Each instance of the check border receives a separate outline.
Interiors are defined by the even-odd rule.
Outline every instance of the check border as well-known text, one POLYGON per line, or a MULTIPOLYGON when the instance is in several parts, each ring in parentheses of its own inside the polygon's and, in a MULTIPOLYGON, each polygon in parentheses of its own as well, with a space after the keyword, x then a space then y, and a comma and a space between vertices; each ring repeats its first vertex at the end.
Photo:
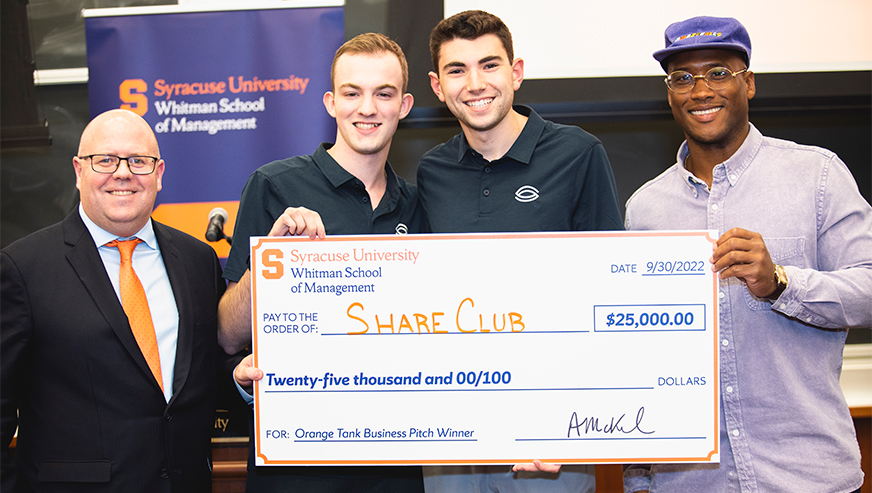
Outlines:
MULTIPOLYGON (((423 241, 436 240, 504 239, 563 238, 668 237, 704 237, 712 244, 716 243, 716 237, 711 236, 715 231, 620 231, 616 232, 559 232, 537 233, 478 233, 448 234, 329 236, 323 239, 311 240, 307 237, 253 237, 250 249, 250 263, 252 310, 252 346, 254 365, 258 368, 257 299, 257 285, 254 273, 258 271, 258 256, 254 253, 272 243, 320 241, 325 242, 391 242, 409 240, 423 241)), ((536 457, 543 462, 561 464, 601 464, 711 462, 713 457, 719 455, 720 430, 719 425, 720 400, 719 347, 718 277, 715 273, 712 277, 713 334, 712 345, 714 381, 712 387, 712 397, 714 406, 713 421, 714 447, 706 456, 694 457, 649 457, 584 459, 564 457, 536 457)), ((513 464, 530 462, 534 459, 529 457, 491 460, 470 459, 434 460, 271 460, 261 451, 259 438, 261 434, 260 421, 257 417, 259 410, 259 382, 254 383, 255 441, 255 455, 263 461, 264 465, 302 466, 307 465, 438 465, 513 464)), ((670 437, 633 437, 624 440, 668 440, 670 437)), ((577 441, 598 440, 595 438, 568 438, 555 440, 577 441)))

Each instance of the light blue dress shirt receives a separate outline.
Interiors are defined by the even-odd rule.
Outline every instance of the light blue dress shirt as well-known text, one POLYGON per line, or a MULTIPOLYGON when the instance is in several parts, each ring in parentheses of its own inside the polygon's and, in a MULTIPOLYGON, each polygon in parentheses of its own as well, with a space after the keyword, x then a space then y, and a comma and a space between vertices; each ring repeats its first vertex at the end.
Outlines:
POLYGON ((97 246, 100 255, 120 303, 119 271, 120 267, 120 254, 117 247, 106 247, 105 244, 113 240, 138 238, 144 240, 136 246, 132 258, 133 268, 145 290, 157 339, 165 399, 169 402, 173 394, 173 378, 178 335, 179 316, 177 306, 153 228, 151 220, 131 238, 120 238, 109 233, 98 226, 86 215, 80 202, 79 213, 97 246))
POLYGON ((677 464, 633 465, 624 470, 625 492, 644 490, 675 493, 766 492, 786 491, 832 493, 855 491, 864 480, 853 422, 839 383, 843 350, 848 329, 869 329, 872 317, 872 209, 859 192, 848 168, 834 153, 821 148, 765 137, 752 125, 748 136, 736 154, 714 168, 711 190, 682 166, 688 153, 686 142, 679 151, 677 163, 639 189, 627 202, 626 223, 627 230, 717 230, 720 235, 734 227, 761 233, 773 261, 786 267, 789 287, 774 302, 754 297, 741 280, 734 278, 719 281, 720 350, 720 464, 677 464))

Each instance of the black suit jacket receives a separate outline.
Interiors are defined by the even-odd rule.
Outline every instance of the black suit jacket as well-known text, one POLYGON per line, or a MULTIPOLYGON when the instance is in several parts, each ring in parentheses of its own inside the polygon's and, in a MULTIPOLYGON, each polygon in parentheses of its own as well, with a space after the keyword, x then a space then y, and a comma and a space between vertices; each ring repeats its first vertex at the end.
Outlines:
POLYGON ((2 419, 2 491, 177 492, 210 491, 211 448, 210 439, 213 424, 217 345, 217 304, 226 287, 216 255, 208 245, 184 233, 153 221, 154 229, 179 311, 179 325, 172 398, 167 404, 138 347, 94 243, 76 209, 63 221, 15 242, 0 252, 0 313, 2 341, 0 399, 2 419), (8 447, 17 425, 19 431, 14 463, 9 460, 8 447))

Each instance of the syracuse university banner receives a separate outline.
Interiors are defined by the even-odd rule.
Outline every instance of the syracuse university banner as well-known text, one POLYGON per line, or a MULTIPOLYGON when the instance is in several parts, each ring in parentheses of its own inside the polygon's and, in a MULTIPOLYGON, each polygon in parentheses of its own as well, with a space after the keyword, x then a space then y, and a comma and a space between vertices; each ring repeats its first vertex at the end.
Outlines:
MULTIPOLYGON (((295 155, 311 154, 319 143, 335 139, 335 124, 324 108, 321 97, 330 89, 330 68, 333 55, 344 40, 342 1, 333 0, 286 6, 233 10, 207 10, 173 6, 86 10, 85 15, 89 77, 89 102, 92 117, 111 108, 127 108, 147 119, 157 136, 167 167, 154 218, 204 240, 210 211, 216 207, 225 207, 229 216, 225 230, 230 235, 234 224, 240 193, 250 173, 267 162, 295 155)), ((226 257, 230 248, 224 241, 213 244, 220 257, 226 257)))

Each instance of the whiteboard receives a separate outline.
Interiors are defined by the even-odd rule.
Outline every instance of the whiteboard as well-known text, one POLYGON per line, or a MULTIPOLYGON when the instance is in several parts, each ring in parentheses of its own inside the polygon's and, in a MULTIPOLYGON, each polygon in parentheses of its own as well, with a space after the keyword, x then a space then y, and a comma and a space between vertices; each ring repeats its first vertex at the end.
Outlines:
POLYGON ((872 0, 733 0, 727 3, 708 2, 625 0, 598 1, 584 0, 444 0, 445 17, 470 9, 485 10, 498 16, 506 23, 513 35, 515 56, 525 60, 525 79, 558 79, 563 78, 662 75, 663 71, 651 54, 664 47, 664 30, 670 23, 700 15, 737 18, 748 29, 752 43, 751 69, 757 72, 811 72, 872 70, 872 0))

